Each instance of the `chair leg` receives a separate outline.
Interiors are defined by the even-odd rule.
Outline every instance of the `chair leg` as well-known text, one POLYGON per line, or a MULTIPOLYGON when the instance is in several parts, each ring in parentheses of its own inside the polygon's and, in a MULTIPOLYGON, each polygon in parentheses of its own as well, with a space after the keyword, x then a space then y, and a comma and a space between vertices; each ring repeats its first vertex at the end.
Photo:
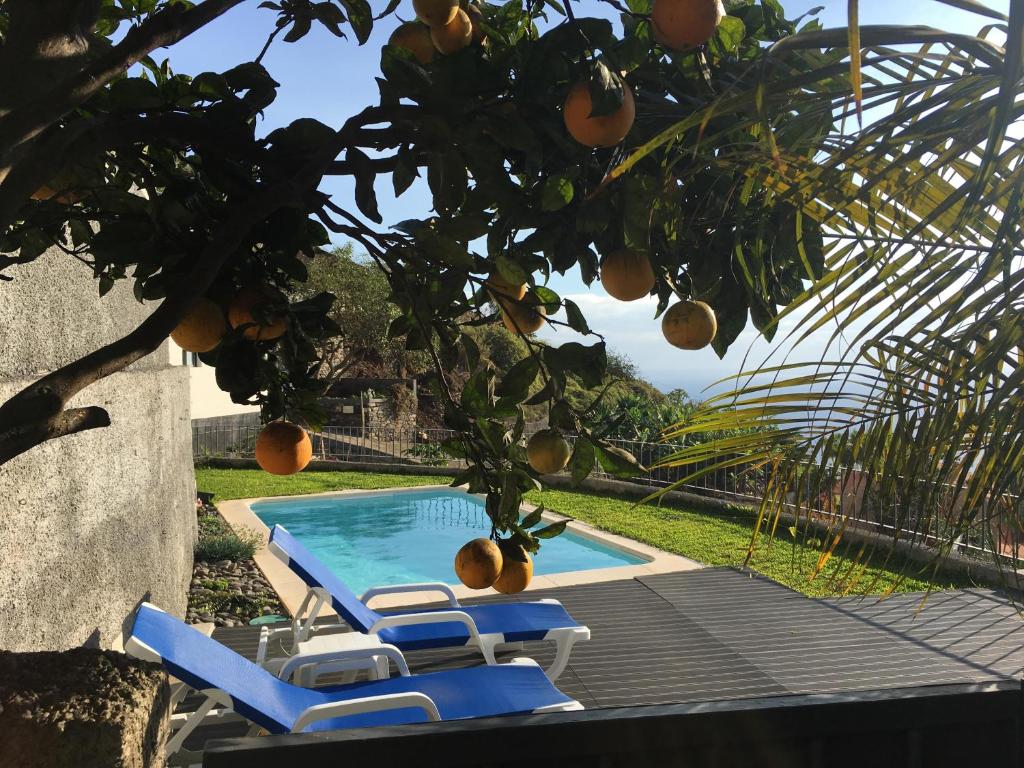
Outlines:
POLYGON ((181 747, 185 740, 197 726, 198 726, 218 702, 212 697, 207 697, 195 712, 192 713, 167 743, 166 748, 166 753, 169 757, 175 754, 181 747))
MULTIPOLYGON (((556 655, 551 665, 546 671, 547 676, 551 681, 555 681, 564 671, 568 663, 573 648, 577 641, 585 637, 580 633, 574 631, 560 634, 553 638, 556 644, 556 655)), ((589 637, 589 631, 586 636, 589 637)))
POLYGON ((495 648, 503 643, 504 639, 502 635, 493 634, 491 635, 480 635, 478 646, 488 665, 495 665, 498 663, 495 656, 495 648))

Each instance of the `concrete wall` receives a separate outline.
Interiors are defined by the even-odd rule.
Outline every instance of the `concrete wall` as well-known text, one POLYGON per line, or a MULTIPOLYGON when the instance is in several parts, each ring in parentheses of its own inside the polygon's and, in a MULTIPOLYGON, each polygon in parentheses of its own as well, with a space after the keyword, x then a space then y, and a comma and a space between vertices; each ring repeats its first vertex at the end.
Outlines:
MULTIPOLYGON (((99 404, 110 412, 112 426, 50 441, 0 467, 0 650, 60 650, 84 644, 117 648, 135 605, 145 598, 179 615, 184 613, 196 531, 186 368, 169 366, 167 345, 128 369, 87 388, 76 398, 75 405, 99 404)), ((150 311, 133 300, 129 284, 120 284, 101 301, 89 270, 68 256, 50 252, 35 262, 9 271, 15 281, 0 283, 0 399, 6 399, 40 375, 128 332, 150 311)))
POLYGON ((200 362, 196 357, 184 352, 170 339, 167 346, 170 364, 174 366, 184 366, 189 375, 189 404, 192 419, 203 419, 240 414, 254 414, 258 424, 259 407, 234 403, 229 394, 218 387, 215 376, 215 369, 200 362))

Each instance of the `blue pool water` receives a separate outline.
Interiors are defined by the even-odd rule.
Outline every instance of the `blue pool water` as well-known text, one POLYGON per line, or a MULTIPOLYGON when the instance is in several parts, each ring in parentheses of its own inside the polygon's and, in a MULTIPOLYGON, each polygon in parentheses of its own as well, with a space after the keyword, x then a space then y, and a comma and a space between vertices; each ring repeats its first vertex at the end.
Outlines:
MULTIPOLYGON (((455 553, 467 540, 489 534, 489 525, 482 500, 460 491, 431 490, 350 497, 316 497, 252 503, 252 510, 269 528, 281 523, 358 594, 372 586, 427 581, 458 582, 453 565, 455 553)), ((540 552, 534 557, 535 574, 585 570, 644 563, 644 559, 566 531, 556 538, 543 541, 540 552)))

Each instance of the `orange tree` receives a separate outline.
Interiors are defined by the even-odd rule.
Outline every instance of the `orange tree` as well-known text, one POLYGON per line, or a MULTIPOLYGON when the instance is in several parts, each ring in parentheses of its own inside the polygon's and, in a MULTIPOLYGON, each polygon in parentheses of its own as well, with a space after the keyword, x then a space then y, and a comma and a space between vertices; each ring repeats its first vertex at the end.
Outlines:
MULTIPOLYGON (((338 331, 328 319, 329 294, 290 304, 285 297, 307 278, 305 261, 334 236, 359 242, 387 277, 399 314, 388 333, 432 357, 446 424, 459 434, 444 447, 469 463, 457 480, 486 495, 493 532, 534 551, 558 526, 531 533, 540 516, 517 520, 522 493, 540 482, 523 444, 523 403, 548 403, 552 429, 577 435, 568 465, 578 481, 599 464, 610 473, 637 473, 636 460, 605 441, 563 397, 569 372, 592 388, 606 379, 606 348, 577 306, 545 287, 550 274, 578 270, 588 285, 602 274, 612 295, 657 295, 660 313, 677 297, 705 301, 717 322, 714 348, 722 355, 749 321, 769 335, 777 312, 823 272, 823 225, 797 196, 780 194, 750 158, 813 157, 861 87, 846 61, 848 32, 786 19, 777 0, 730 2, 727 16, 714 0, 540 1, 466 5, 444 0, 414 4, 434 27, 404 25, 381 52, 380 100, 336 127, 305 118, 261 136, 256 116, 275 99, 277 85, 258 57, 226 71, 183 77, 149 57, 240 5, 240 0, 5 0, 0 12, 0 275, 54 247, 89 266, 102 296, 118 279, 131 281, 138 299, 156 304, 153 313, 129 334, 39 379, 0 406, 0 464, 49 439, 107 425, 109 416, 98 406, 68 407, 69 400, 91 384, 154 351, 205 299, 230 312, 219 345, 202 355, 232 399, 260 404, 264 418, 316 421, 315 342, 338 331), (483 362, 465 327, 495 321, 492 300, 530 347, 531 356, 502 372, 483 362), (419 176, 429 186, 434 210, 387 228, 378 211, 374 188, 389 183, 401 195, 419 176), (591 339, 557 346, 537 345, 527 332, 541 322, 562 323, 591 339), (355 177, 355 200, 334 199, 317 188, 330 174, 355 177), (471 372, 460 392, 451 389, 446 373, 458 367, 471 372)), ((374 10, 363 0, 281 0, 260 4, 279 19, 271 39, 297 44, 314 24, 363 44, 375 23, 393 26, 397 0, 374 10)), ((922 32, 874 29, 876 44, 922 32)))

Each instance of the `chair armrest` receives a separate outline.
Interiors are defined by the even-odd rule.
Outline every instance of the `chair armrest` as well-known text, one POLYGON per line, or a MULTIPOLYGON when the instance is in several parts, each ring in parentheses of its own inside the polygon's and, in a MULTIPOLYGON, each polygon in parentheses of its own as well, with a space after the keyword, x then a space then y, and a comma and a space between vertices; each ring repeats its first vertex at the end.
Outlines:
POLYGON ((304 653, 300 652, 288 659, 277 673, 279 679, 288 680, 294 671, 301 667, 308 665, 316 665, 328 662, 357 661, 365 661, 368 668, 373 666, 373 659, 377 656, 385 656, 395 662, 402 676, 409 676, 410 672, 403 654, 398 648, 392 645, 382 643, 375 647, 363 647, 351 649, 338 649, 312 653, 304 653))
POLYGON ((308 708, 299 715, 292 728, 293 733, 301 732, 312 723, 328 719, 364 713, 414 707, 421 709, 425 712, 429 720, 440 722, 441 718, 435 703, 427 695, 417 692, 408 692, 361 698, 315 705, 308 708))
POLYGON ((385 628, 419 624, 426 624, 450 622, 456 622, 464 624, 472 637, 479 642, 480 634, 473 618, 464 611, 450 610, 436 611, 387 615, 381 617, 369 628, 368 632, 374 634, 385 628))
POLYGON ((429 582, 425 583, 413 583, 375 587, 366 591, 360 598, 362 603, 367 604, 375 595, 420 592, 439 592, 444 594, 447 598, 451 607, 461 607, 453 591, 449 585, 441 582, 429 582))

